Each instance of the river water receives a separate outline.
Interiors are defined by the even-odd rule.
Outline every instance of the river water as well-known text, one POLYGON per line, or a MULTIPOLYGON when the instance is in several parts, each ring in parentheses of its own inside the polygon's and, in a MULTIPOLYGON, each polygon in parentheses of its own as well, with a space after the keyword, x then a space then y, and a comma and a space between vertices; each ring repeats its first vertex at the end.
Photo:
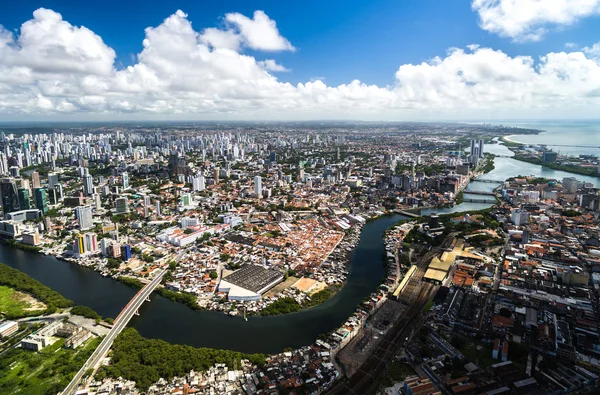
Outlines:
MULTIPOLYGON (((386 229, 405 217, 400 215, 386 216, 366 224, 362 229, 361 238, 351 258, 347 283, 335 296, 321 305, 298 313, 268 317, 249 317, 247 322, 240 318, 230 317, 222 313, 207 311, 194 311, 185 306, 155 295, 140 308, 140 317, 134 317, 129 325, 137 329, 143 337, 163 339, 170 342, 210 348, 238 350, 244 352, 259 352, 270 353, 279 352, 288 347, 296 348, 310 344, 321 334, 335 329, 349 317, 366 296, 375 291, 385 273, 382 257, 384 251, 383 234, 386 229)), ((101 276, 92 270, 46 256, 23 251, 0 245, 0 261, 24 272, 78 304, 89 306, 103 316, 115 317, 134 295, 136 291, 121 283, 101 276)))
MULTIPOLYGON (((384 231, 399 220, 408 218, 398 215, 380 218, 365 225, 362 230, 360 241, 351 257, 347 283, 334 297, 317 307, 296 313, 270 317, 249 317, 247 322, 240 318, 233 318, 221 313, 206 311, 194 311, 185 306, 155 295, 140 308, 140 317, 134 317, 129 325, 137 329, 145 337, 162 339, 172 343, 187 344, 192 346, 253 352, 273 353, 282 351, 286 347, 296 348, 310 344, 321 334, 335 329, 349 317, 361 301, 376 289, 385 273, 382 257, 384 251, 383 236, 384 231)), ((24 272, 78 304, 89 306, 105 317, 115 317, 134 295, 136 291, 121 283, 101 276, 93 270, 45 256, 0 245, 0 261, 24 272)), ((514 160, 510 158, 496 158, 494 170, 481 178, 497 180, 498 183, 471 182, 466 191, 491 191, 507 178, 519 175, 531 175, 562 179, 573 175, 514 160)), ((421 210, 422 216, 434 212, 440 214, 484 209, 492 205, 487 203, 464 203, 451 208, 421 210)), ((486 151, 499 155, 512 155, 505 146, 488 145, 486 151)), ((579 179, 599 186, 600 179, 575 175, 579 179)), ((469 195, 474 198, 482 195, 469 195)))

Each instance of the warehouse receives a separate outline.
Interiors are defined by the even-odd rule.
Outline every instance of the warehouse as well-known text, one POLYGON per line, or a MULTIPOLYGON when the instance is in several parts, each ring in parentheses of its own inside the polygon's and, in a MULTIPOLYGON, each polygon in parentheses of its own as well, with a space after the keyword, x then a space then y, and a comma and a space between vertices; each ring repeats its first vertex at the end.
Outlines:
POLYGON ((274 270, 266 269, 258 265, 245 264, 240 269, 229 275, 223 278, 219 285, 218 291, 228 293, 228 299, 241 301, 260 300, 262 294, 270 289, 284 280, 284 277, 282 273, 274 270))

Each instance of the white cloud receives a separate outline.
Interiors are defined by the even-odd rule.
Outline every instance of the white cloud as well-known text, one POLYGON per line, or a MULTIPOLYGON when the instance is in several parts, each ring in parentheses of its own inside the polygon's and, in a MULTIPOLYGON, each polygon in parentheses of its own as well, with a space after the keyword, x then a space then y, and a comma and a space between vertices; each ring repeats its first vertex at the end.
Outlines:
POLYGON ((600 13, 600 0, 472 0, 472 9, 478 13, 481 28, 492 33, 511 38, 516 41, 539 41, 550 28, 572 25, 580 19, 600 13))
POLYGON ((287 72, 291 71, 282 65, 277 63, 275 60, 271 59, 265 59, 267 60, 260 61, 258 62, 259 66, 260 66, 266 70, 274 72, 287 72))
POLYGON ((252 19, 245 16, 239 13, 233 13, 227 14, 225 18, 227 22, 239 29, 240 35, 248 46, 253 49, 267 51, 286 51, 284 50, 294 51, 295 49, 287 39, 280 35, 275 22, 266 15, 263 11, 256 10, 252 19))
POLYGON ((599 42, 590 47, 584 47, 582 50, 585 54, 590 56, 592 58, 600 60, 600 42, 599 42))
POLYGON ((400 65, 390 86, 368 85, 357 80, 337 86, 329 86, 320 78, 294 85, 280 80, 270 73, 286 70, 273 59, 258 59, 242 52, 245 47, 273 50, 276 46, 271 38, 258 44, 259 37, 250 42, 242 31, 232 30, 232 25, 195 31, 185 12, 179 11, 165 19, 159 26, 146 28, 142 51, 136 57, 136 63, 124 69, 115 67, 115 53, 100 37, 84 27, 74 27, 50 10, 37 10, 32 20, 25 22, 17 36, 0 27, 0 118, 27 119, 55 117, 66 119, 156 118, 161 119, 377 119, 442 119, 594 116, 600 103, 600 68, 598 57, 600 44, 575 52, 550 53, 538 59, 527 56, 512 57, 502 52, 473 44, 464 49, 452 48, 443 56, 418 64, 400 65))

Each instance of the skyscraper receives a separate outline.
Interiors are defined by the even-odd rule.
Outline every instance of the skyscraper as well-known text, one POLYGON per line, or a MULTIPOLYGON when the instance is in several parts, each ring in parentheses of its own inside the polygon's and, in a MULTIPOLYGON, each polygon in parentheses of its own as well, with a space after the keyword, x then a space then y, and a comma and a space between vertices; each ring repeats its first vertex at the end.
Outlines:
POLYGON ((125 190, 129 188, 129 176, 127 172, 123 172, 122 175, 122 182, 123 190, 125 190))
POLYGON ((93 178, 92 175, 88 174, 83 177, 84 193, 89 196, 93 194, 94 192, 93 178))
POLYGON ((213 177, 216 184, 219 182, 220 167, 215 167, 213 170, 213 177))
POLYGON ((92 210, 91 206, 79 206, 75 208, 75 213, 76 217, 79 221, 79 225, 81 230, 85 230, 89 229, 93 226, 92 217, 92 210))
POLYGON ((33 171, 31 175, 32 179, 32 187, 34 188, 38 188, 41 186, 40 183, 39 174, 37 171, 33 171))
POLYGON ((25 210, 30 209, 31 205, 31 200, 30 198, 29 189, 25 188, 19 188, 18 191, 18 196, 19 200, 20 210, 25 210))
POLYGON ((48 176, 48 182, 49 188, 55 188, 55 186, 59 184, 59 175, 55 173, 50 173, 48 176))
POLYGON ((117 214, 127 213, 129 212, 128 201, 127 197, 120 197, 115 200, 115 205, 117 214))
POLYGON ((262 180, 261 176, 255 176, 254 180, 255 186, 255 192, 258 198, 259 197, 260 199, 262 192, 262 180))
POLYGON ((484 157, 484 143, 483 139, 480 139, 478 143, 479 151, 479 157, 482 158, 484 157))
POLYGON ((0 197, 2 201, 2 207, 5 219, 7 214, 11 212, 20 210, 20 204, 16 184, 14 178, 4 178, 0 180, 0 197))
POLYGON ((40 187, 34 189, 34 196, 35 204, 36 208, 40 210, 44 216, 48 211, 48 201, 46 191, 42 188, 38 188, 40 187))
POLYGON ((204 176, 200 175, 197 176, 192 178, 192 187, 193 191, 203 191, 205 188, 205 183, 204 176))

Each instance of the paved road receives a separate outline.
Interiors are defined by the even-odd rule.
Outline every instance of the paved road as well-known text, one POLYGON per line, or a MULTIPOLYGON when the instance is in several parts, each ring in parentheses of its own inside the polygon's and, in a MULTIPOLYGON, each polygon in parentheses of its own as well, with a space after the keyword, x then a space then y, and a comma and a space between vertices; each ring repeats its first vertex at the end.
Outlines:
POLYGON ((53 321, 71 317, 71 313, 55 313, 57 314, 53 314, 45 316, 32 317, 22 318, 17 320, 18 322, 23 323, 41 321, 53 321))
POLYGON ((108 353, 115 339, 124 328, 141 305, 150 295, 153 291, 160 283, 163 276, 167 270, 163 270, 149 283, 136 294, 115 320, 113 327, 87 361, 64 390, 62 395, 72 395, 77 389, 78 385, 86 371, 91 368, 95 369, 101 361, 108 353))

